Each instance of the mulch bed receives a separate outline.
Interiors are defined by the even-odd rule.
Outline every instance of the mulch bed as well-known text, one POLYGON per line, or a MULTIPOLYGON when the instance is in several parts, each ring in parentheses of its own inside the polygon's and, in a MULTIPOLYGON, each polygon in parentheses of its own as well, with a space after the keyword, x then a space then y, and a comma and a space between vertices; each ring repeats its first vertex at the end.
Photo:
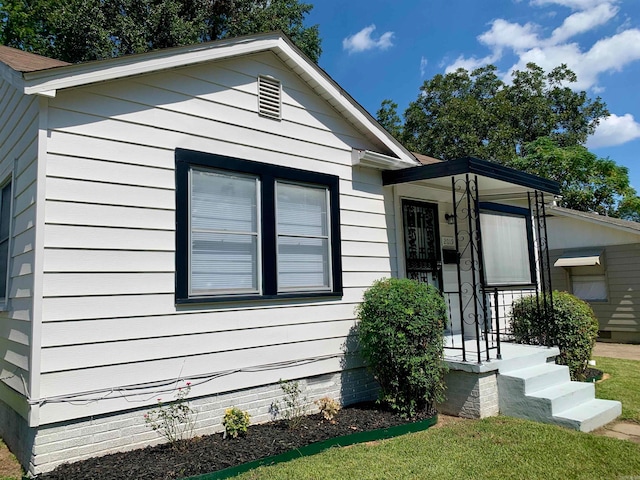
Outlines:
MULTIPOLYGON (((161 480, 176 479, 208 473, 286 452, 312 443, 354 433, 386 428, 409 423, 398 415, 378 408, 373 404, 359 404, 342 409, 331 422, 324 419, 320 413, 302 418, 299 426, 291 430, 285 420, 250 426, 246 436, 235 439, 223 439, 221 434, 213 434, 179 442, 174 446, 166 444, 98 457, 83 461, 59 466, 54 471, 37 476, 41 480, 115 480, 146 479, 161 480)), ((411 421, 425 420, 436 413, 426 411, 411 421)))

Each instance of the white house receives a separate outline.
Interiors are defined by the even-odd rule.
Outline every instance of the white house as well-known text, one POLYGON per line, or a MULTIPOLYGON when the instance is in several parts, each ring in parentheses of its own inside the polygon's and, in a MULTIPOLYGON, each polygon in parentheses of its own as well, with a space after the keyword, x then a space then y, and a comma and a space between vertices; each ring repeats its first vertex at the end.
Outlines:
POLYGON ((446 293, 450 312, 448 350, 461 368, 478 374, 450 395, 462 410, 471 398, 477 415, 498 413, 496 357, 502 357, 499 342, 501 302, 523 293, 551 288, 545 246, 544 203, 559 190, 556 183, 472 158, 422 165, 329 77, 278 32, 166 50, 110 60, 71 65, 0 46, 0 292, 2 296, 0 329, 0 434, 31 474, 52 469, 59 463, 157 442, 159 437, 144 424, 143 415, 160 397, 171 398, 176 388, 189 380, 199 435, 220 430, 224 409, 233 405, 250 411, 255 422, 269 419, 269 404, 281 395, 278 379, 301 379, 310 400, 327 394, 348 403, 376 396, 376 384, 366 372, 353 347, 354 309, 367 286, 380 277, 407 276, 435 284, 446 293))
POLYGON ((588 302, 593 309, 600 323, 599 341, 630 343, 640 343, 640 223, 584 212, 554 206, 549 209, 549 250, 553 266, 552 275, 554 288, 568 291, 588 302))

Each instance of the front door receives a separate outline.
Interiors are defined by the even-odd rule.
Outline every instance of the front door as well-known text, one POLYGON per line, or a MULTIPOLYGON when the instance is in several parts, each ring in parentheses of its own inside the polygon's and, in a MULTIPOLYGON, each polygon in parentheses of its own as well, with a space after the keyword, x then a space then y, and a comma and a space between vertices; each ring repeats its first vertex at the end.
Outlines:
POLYGON ((432 285, 442 291, 441 259, 439 239, 438 212, 436 204, 407 200, 402 200, 405 252, 406 277, 412 279, 432 285))

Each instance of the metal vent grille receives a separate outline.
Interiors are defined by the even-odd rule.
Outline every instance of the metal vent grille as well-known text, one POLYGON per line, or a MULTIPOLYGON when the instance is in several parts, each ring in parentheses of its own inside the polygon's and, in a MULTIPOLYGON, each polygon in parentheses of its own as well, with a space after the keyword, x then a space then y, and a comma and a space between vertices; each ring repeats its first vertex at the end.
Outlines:
POLYGON ((281 85, 280 81, 271 77, 262 75, 258 77, 258 110, 260 115, 279 120, 281 119, 281 85))

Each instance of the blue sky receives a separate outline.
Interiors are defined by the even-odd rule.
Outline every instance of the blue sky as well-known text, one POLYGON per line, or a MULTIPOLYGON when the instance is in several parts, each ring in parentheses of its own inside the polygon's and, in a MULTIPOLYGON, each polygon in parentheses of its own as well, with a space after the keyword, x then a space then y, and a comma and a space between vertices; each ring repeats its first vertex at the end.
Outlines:
POLYGON ((389 98, 398 103, 400 113, 416 98, 423 81, 461 66, 470 69, 490 63, 495 64, 506 79, 511 70, 521 68, 530 60, 548 70, 564 62, 579 75, 577 89, 584 90, 592 97, 601 96, 612 114, 598 129, 587 145, 597 155, 610 158, 629 168, 632 185, 640 192, 640 0, 412 0, 408 1, 370 0, 308 0, 315 4, 308 20, 308 24, 319 24, 323 51, 319 64, 365 108, 374 116, 384 98, 389 98))

